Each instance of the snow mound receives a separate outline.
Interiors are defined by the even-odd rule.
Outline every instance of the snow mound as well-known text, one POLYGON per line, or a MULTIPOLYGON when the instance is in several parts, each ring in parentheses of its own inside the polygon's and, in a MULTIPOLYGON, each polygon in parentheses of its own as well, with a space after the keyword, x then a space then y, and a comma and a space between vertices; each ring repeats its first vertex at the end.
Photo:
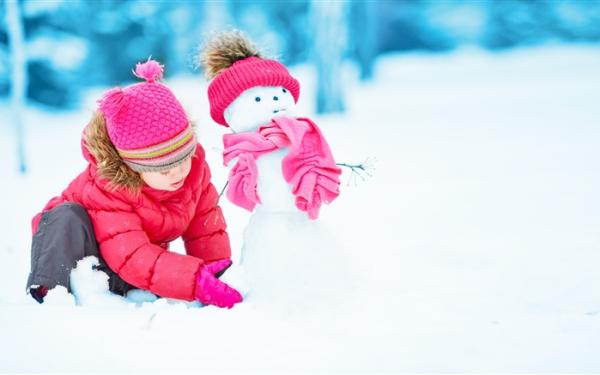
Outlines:
POLYGON ((246 302, 263 308, 290 309, 300 312, 322 308, 327 310, 339 306, 352 284, 352 279, 343 250, 336 242, 327 228, 321 222, 308 220, 304 212, 283 213, 263 212, 259 207, 251 217, 244 234, 241 264, 248 289, 245 297, 246 302))

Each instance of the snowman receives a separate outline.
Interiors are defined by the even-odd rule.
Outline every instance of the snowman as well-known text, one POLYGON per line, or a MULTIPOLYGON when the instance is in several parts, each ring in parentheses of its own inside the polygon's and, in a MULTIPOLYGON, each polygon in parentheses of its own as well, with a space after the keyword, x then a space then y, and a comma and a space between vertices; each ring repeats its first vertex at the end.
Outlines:
POLYGON ((225 196, 234 204, 253 213, 245 230, 240 264, 244 272, 247 285, 245 300, 265 305, 294 306, 308 306, 319 301, 333 302, 344 282, 344 277, 339 277, 344 263, 343 255, 328 229, 317 221, 322 205, 332 202, 339 194, 340 176, 341 172, 323 135, 317 125, 308 118, 296 117, 295 111, 300 89, 298 82, 281 63, 262 57, 250 41, 238 32, 229 32, 217 36, 205 45, 201 55, 203 68, 210 81, 208 92, 212 118, 219 124, 230 128, 231 133, 223 136, 224 151, 222 160, 229 169, 229 179, 225 196))

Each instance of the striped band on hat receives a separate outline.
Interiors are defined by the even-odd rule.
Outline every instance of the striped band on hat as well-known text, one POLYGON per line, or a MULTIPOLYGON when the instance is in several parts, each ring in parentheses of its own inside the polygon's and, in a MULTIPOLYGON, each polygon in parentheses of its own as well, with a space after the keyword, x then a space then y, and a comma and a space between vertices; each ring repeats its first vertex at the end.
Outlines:
POLYGON ((133 170, 139 172, 158 172, 167 170, 175 167, 181 164, 189 157, 193 154, 196 148, 197 141, 192 127, 189 124, 183 131, 171 138, 158 144, 143 148, 131 150, 116 149, 124 162, 133 170))

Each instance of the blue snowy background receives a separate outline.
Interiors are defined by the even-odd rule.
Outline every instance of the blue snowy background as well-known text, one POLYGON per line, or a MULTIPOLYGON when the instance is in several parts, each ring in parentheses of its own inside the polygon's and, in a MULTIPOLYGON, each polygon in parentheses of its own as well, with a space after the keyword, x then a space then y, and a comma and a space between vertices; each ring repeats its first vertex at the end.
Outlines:
MULTIPOLYGON (((523 372, 546 373, 600 372, 600 141, 600 0, 579 0, 249 1, 32 1, 0 0, 0 213, 0 372, 107 373, 280 373, 523 372), (155 302, 134 302, 109 293, 101 273, 84 266, 76 273, 77 297, 55 287, 41 306, 24 293, 30 263, 31 218, 87 166, 80 151, 81 132, 96 107, 96 101, 107 88, 134 82, 131 67, 151 56, 166 65, 165 80, 196 124, 217 188, 227 182, 227 169, 222 166, 222 135, 228 131, 210 119, 206 82, 195 62, 199 46, 212 32, 233 28, 242 29, 263 51, 287 64, 302 87, 297 113, 315 120, 325 135, 337 161, 351 163, 369 162, 369 175, 356 176, 344 168, 340 198, 323 209, 317 224, 325 234, 314 243, 335 243, 339 261, 319 265, 329 271, 320 283, 351 279, 337 292, 341 307, 315 297, 293 307, 255 301, 250 297, 230 311, 162 299, 155 302)), ((221 205, 228 224, 234 265, 222 278, 242 290, 246 285, 237 277, 249 214, 222 198, 221 205)), ((289 239, 274 230, 272 253, 289 251, 289 239)), ((322 260, 316 255, 297 267, 299 272, 316 277, 312 265, 322 260)), ((172 251, 183 251, 182 243, 174 240, 172 251)))
MULTIPOLYGON (((14 111, 22 112, 20 102, 61 110, 80 108, 84 91, 90 87, 123 84, 131 81, 131 66, 150 56, 166 64, 166 77, 184 73, 197 73, 196 54, 201 40, 217 29, 236 28, 245 31, 263 50, 290 66, 305 63, 316 65, 319 85, 313 97, 317 113, 342 112, 346 109, 339 67, 342 61, 356 62, 361 80, 368 81, 373 77, 373 67, 378 58, 386 54, 416 51, 444 54, 463 47, 472 46, 496 52, 551 43, 600 43, 600 0, 464 0, 300 1, 156 1, 2 0, 0 8, 0 98, 8 99, 12 91, 14 111)), ((16 117, 11 121, 16 128, 17 142, 23 142, 22 119, 16 117)), ((26 170, 25 155, 20 155, 20 170, 26 170)), ((19 145, 20 153, 26 154, 25 145, 19 145)))
POLYGON ((319 60, 318 55, 323 54, 358 62, 363 79, 372 78, 373 62, 383 54, 418 50, 444 53, 466 46, 475 46, 499 52, 512 48, 532 46, 548 43, 600 43, 600 2, 593 0, 416 0, 349 1, 330 3, 319 1, 165 1, 123 1, 33 0, 17 1, 23 36, 22 45, 10 46, 10 30, 7 26, 7 0, 2 0, 0 8, 0 96, 8 97, 11 85, 11 50, 25 49, 27 80, 27 99, 31 102, 61 109, 78 107, 82 89, 96 85, 115 85, 132 80, 130 70, 134 64, 150 55, 167 65, 167 77, 183 72, 195 72, 195 52, 203 37, 212 31, 230 27, 242 29, 260 45, 287 64, 327 62, 327 57, 319 60), (315 39, 339 38, 340 42, 325 50, 318 50, 315 39), (317 13, 331 14, 333 18, 328 18, 317 13), (329 29, 330 33, 318 33, 329 29))

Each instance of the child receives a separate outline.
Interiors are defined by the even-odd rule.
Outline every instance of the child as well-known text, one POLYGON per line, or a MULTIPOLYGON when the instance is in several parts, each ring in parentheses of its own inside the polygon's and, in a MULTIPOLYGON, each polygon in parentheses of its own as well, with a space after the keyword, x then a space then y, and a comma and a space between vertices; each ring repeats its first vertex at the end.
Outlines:
POLYGON ((231 250, 225 222, 218 201, 218 194, 210 181, 211 176, 202 147, 198 144, 192 127, 181 105, 167 87, 156 81, 162 78, 163 67, 154 60, 137 65, 134 74, 147 82, 110 90, 98 102, 100 107, 82 134, 82 151, 89 164, 84 172, 75 178, 61 195, 52 199, 32 221, 33 236, 31 258, 31 270, 27 283, 28 292, 41 304, 48 290, 58 285, 64 286, 70 291, 69 276, 77 261, 87 256, 99 257, 99 268, 109 274, 109 290, 122 296, 135 287, 148 290, 156 295, 230 308, 242 300, 241 294, 217 278, 231 265, 231 250), (169 242, 182 236, 187 256, 168 251, 169 242))

